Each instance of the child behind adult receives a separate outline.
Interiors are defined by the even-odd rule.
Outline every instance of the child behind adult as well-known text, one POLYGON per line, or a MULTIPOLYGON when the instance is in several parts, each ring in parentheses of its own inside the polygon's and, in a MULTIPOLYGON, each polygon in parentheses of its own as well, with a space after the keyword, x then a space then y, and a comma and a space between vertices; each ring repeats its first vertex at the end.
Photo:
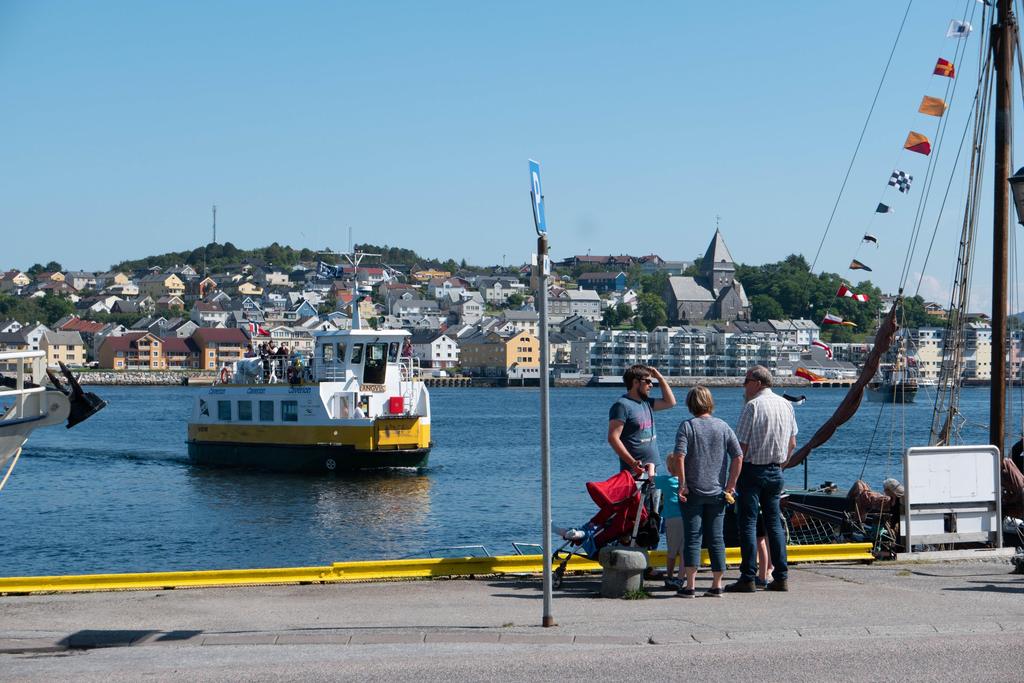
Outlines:
MULTIPOLYGON (((665 576, 665 587, 675 589, 682 587, 683 569, 683 540, 684 532, 682 514, 678 499, 679 480, 675 475, 657 475, 655 479, 655 486, 661 493, 661 500, 663 504, 662 512, 667 548, 665 576), (679 570, 678 579, 674 578, 677 565, 679 570)), ((669 471, 673 473, 673 463, 670 459, 668 465, 669 471)))

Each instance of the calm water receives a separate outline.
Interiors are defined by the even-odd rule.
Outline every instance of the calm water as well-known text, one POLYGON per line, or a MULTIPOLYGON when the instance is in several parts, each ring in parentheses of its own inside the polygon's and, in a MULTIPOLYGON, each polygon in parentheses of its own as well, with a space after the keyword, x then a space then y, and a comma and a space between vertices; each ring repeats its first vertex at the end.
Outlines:
MULTIPOLYGON (((538 389, 433 389, 433 448, 429 470, 330 478, 192 468, 187 460, 184 436, 195 389, 111 387, 96 389, 110 403, 105 410, 73 430, 51 428, 35 433, 0 498, 0 576, 47 574, 318 565, 338 561, 423 555, 439 547, 483 543, 494 553, 511 553, 511 541, 540 542, 538 389)), ((617 460, 605 442, 608 409, 619 389, 552 389, 553 518, 567 526, 584 521, 595 512, 582 484, 614 474, 617 460)), ((900 452, 904 446, 925 444, 933 396, 923 391, 914 405, 895 407, 865 402, 856 417, 811 458, 810 483, 829 479, 848 486, 865 468, 865 479, 878 489, 884 476, 901 476, 900 452)), ((801 444, 839 403, 843 390, 807 390, 808 402, 797 408, 801 444)), ((972 423, 964 433, 978 442, 987 438, 987 389, 966 389, 961 407, 972 423)), ((667 454, 679 421, 687 416, 681 402, 686 390, 676 390, 681 406, 657 415, 660 447, 667 454)), ((735 426, 742 403, 741 389, 716 390, 717 415, 735 426)), ((789 474, 791 485, 802 486, 804 473, 799 468, 789 474)))

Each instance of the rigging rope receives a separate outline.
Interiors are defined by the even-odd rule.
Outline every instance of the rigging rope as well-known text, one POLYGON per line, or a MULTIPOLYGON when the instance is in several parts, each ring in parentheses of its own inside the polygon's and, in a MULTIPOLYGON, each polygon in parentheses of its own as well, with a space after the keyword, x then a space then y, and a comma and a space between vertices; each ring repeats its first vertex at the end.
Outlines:
POLYGON ((1 481, 0 479, 0 490, 2 490, 14 468, 14 467, 18 460, 22 451, 21 447, 19 447, 12 460, 5 475, 1 481))
POLYGON ((814 272, 815 266, 821 252, 846 186, 877 102, 906 22, 913 0, 909 0, 899 29, 890 52, 887 62, 880 80, 853 154, 847 169, 824 232, 809 271, 814 272))

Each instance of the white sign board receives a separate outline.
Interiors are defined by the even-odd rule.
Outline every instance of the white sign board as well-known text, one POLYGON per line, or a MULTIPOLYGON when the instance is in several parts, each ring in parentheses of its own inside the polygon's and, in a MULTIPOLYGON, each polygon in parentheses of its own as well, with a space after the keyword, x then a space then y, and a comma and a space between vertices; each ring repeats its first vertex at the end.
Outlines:
POLYGON ((997 447, 986 445, 943 447, 920 447, 908 449, 904 458, 904 483, 906 492, 901 530, 908 552, 913 544, 921 544, 994 541, 1001 547, 1001 455, 997 447))

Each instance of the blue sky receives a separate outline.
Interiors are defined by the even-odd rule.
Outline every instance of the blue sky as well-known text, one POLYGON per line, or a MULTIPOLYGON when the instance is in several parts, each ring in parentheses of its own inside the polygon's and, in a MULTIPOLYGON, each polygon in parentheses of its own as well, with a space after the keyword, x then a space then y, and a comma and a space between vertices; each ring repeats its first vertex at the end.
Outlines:
MULTIPOLYGON (((754 265, 798 252, 813 257, 906 6, 905 2, 619 3, 66 2, 0 2, 0 194, 1 268, 57 260, 69 267, 98 269, 122 259, 191 248, 209 240, 210 205, 218 204, 218 237, 245 248, 277 241, 297 246, 345 248, 350 225, 357 241, 410 247, 427 256, 463 258, 475 263, 525 262, 534 248, 526 160, 541 161, 554 258, 580 253, 657 253, 669 259, 689 259, 705 251, 717 218, 736 260, 754 265)), ((982 9, 972 0, 915 2, 886 84, 817 269, 845 272, 895 164, 923 180, 927 159, 900 150, 911 128, 933 137, 936 121, 915 113, 922 94, 941 96, 946 83, 930 75, 937 56, 951 57, 957 44, 943 36, 951 18, 982 9)), ((870 223, 883 248, 859 253, 877 284, 889 290, 897 285, 922 182, 906 197, 886 196, 897 212, 870 223)), ((938 298, 949 288, 965 184, 961 174, 954 180, 923 293, 938 298)), ((949 141, 959 142, 973 88, 979 41, 975 33, 958 68, 962 76, 950 113, 949 141)), ((935 189, 926 226, 930 235, 942 193, 935 189)), ((988 266, 978 267, 976 290, 987 290, 988 266)), ((955 144, 947 142, 940 159, 952 160, 955 144)), ((980 260, 990 259, 987 241, 980 241, 980 260)), ((945 170, 934 182, 944 190, 949 174, 945 170)))

